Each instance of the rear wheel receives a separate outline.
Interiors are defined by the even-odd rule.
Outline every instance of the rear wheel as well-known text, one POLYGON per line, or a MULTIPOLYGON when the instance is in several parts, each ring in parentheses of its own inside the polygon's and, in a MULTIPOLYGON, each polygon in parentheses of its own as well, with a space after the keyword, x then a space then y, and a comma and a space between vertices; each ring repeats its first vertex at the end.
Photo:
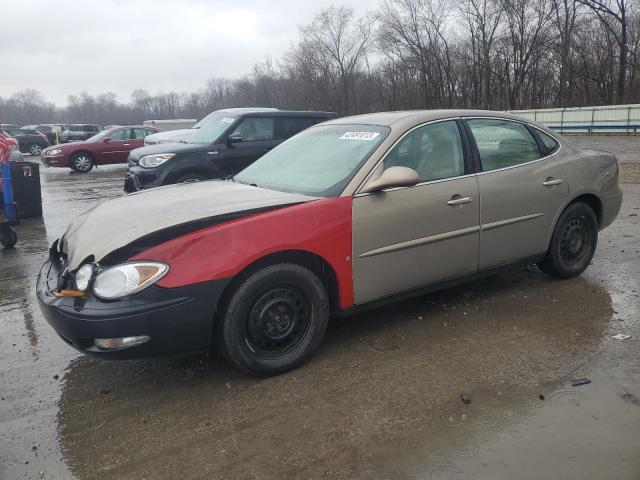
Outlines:
POLYGON ((587 205, 581 202, 577 202, 568 206, 561 215, 556 225, 548 252, 544 261, 538 264, 541 270, 552 276, 560 278, 570 278, 578 276, 588 267, 596 250, 598 234, 598 222, 594 211, 587 205))
POLYGON ((71 168, 75 171, 81 173, 87 173, 93 168, 94 164, 93 159, 88 153, 84 152, 78 152, 72 156, 71 161, 71 168))
POLYGON ((318 346, 325 335, 329 314, 329 300, 323 284, 313 272, 299 265, 283 263, 267 267, 252 274, 240 285, 230 298, 220 326, 218 344, 224 356, 236 367, 255 376, 271 376, 295 368, 303 362, 318 346))
POLYGON ((34 156, 38 156, 41 155, 42 151, 42 147, 40 145, 36 144, 32 144, 29 148, 29 153, 34 156))

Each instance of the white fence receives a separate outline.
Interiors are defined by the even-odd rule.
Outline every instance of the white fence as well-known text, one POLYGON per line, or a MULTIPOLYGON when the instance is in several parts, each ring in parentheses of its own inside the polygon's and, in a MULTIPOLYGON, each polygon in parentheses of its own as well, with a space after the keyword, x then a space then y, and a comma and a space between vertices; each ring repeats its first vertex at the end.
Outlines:
POLYGON ((584 107, 525 110, 514 110, 509 112, 545 125, 560 132, 593 133, 640 133, 640 104, 625 105, 584 107))

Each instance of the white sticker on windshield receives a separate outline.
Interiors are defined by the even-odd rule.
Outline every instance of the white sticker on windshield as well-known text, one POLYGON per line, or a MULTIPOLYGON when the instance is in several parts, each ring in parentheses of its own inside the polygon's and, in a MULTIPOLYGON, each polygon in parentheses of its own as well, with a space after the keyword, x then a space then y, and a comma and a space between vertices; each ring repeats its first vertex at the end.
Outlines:
POLYGON ((342 135, 339 139, 350 140, 360 140, 369 141, 373 140, 381 134, 377 132, 355 131, 357 132, 347 132, 342 135))
POLYGON ((225 117, 221 119, 222 122, 227 123, 233 123, 234 119, 234 118, 229 117, 225 117))

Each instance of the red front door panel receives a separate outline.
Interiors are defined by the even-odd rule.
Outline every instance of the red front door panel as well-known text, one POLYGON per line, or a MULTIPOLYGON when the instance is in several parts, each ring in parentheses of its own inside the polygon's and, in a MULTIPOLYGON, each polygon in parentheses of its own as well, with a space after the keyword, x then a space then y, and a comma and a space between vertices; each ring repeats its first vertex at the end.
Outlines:
POLYGON ((345 308, 353 305, 352 264, 352 248, 351 197, 339 197, 322 199, 258 214, 193 232, 151 248, 135 256, 130 260, 152 260, 161 261, 170 265, 170 272, 156 284, 162 287, 173 288, 218 279, 232 277, 255 261, 272 253, 290 250, 299 250, 312 253, 324 259, 335 271, 338 283, 340 307, 345 308))

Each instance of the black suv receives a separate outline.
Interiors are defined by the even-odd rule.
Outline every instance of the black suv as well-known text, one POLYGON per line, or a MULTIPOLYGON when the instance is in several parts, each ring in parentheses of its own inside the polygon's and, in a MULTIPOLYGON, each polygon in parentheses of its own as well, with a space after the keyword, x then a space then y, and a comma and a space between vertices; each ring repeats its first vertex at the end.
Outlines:
POLYGON ((76 141, 82 141, 87 139, 93 136, 100 131, 99 126, 94 124, 73 124, 67 126, 67 129, 62 131, 60 135, 60 139, 61 143, 64 143, 76 141))
POLYGON ((43 149, 49 146, 49 142, 46 136, 42 133, 35 130, 15 127, 2 126, 0 129, 15 139, 19 145, 19 150, 23 153, 28 153, 32 155, 40 155, 43 149))
POLYGON ((295 134, 313 125, 337 117, 337 113, 329 112, 295 111, 270 111, 245 109, 239 110, 232 109, 211 113, 201 123, 200 128, 188 137, 176 143, 154 145, 136 149, 130 152, 128 160, 128 168, 125 179, 125 192, 131 192, 170 184, 218 178, 224 178, 234 175, 252 163, 268 151, 295 134))

